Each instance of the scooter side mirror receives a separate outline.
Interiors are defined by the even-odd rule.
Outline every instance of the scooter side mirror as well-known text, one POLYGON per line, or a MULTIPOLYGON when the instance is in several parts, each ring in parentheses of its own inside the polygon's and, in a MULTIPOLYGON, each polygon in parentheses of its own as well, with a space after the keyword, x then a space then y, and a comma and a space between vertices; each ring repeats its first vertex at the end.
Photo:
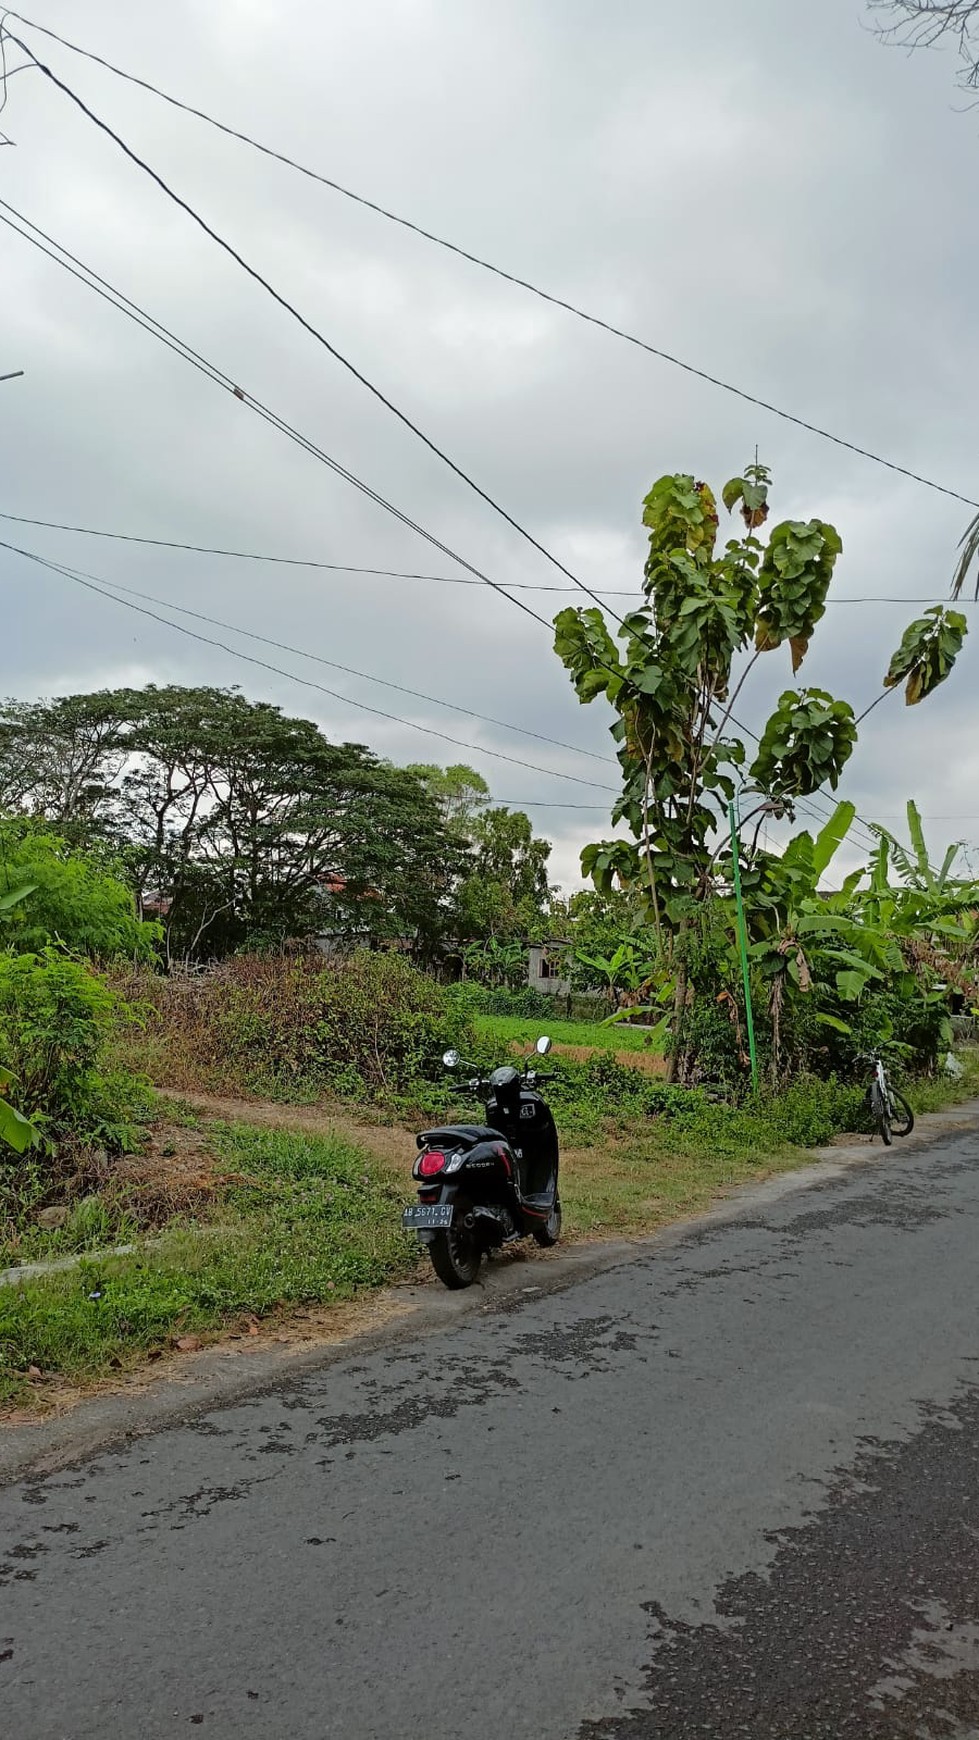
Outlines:
POLYGON ((453 1049, 449 1049, 443 1055, 443 1063, 446 1068, 450 1070, 457 1068, 460 1062, 460 1057, 458 1052, 453 1049))
POLYGON ((541 1036, 538 1040, 536 1046, 536 1052, 542 1056, 546 1056, 550 1051, 552 1046, 552 1042, 550 1038, 546 1036, 541 1036))

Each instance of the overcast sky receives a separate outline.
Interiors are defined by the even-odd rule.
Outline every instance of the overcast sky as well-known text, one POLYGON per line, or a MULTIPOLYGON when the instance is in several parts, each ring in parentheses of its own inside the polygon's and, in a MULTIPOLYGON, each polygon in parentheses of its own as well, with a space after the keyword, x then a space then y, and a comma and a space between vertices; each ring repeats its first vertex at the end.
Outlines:
MULTIPOLYGON (((966 495, 977 496, 976 431, 979 115, 961 112, 952 54, 904 56, 873 39, 861 0, 495 0, 282 0, 173 0, 165 9, 109 0, 33 0, 38 20, 376 201, 723 378, 966 495)), ((833 597, 802 677, 865 707, 914 608, 845 598, 942 596, 969 510, 605 335, 210 129, 35 35, 37 52, 347 356, 590 588, 639 588, 643 556, 640 499, 661 472, 687 470, 719 486, 758 451, 775 472, 774 515, 833 519, 845 541, 833 597)), ((425 694, 425 702, 198 623, 189 625, 341 695, 337 699, 212 648, 0 550, 0 691, 25 697, 147 681, 234 684, 398 761, 467 759, 554 840, 554 875, 573 886, 580 845, 607 832, 607 793, 558 775, 615 786, 617 768, 445 709, 448 701, 605 757, 609 715, 579 707, 545 630, 487 588, 330 573, 164 551, 0 523, 0 535, 83 570, 425 694), (466 750, 359 710, 358 701, 465 741, 466 750)), ((25 379, 0 386, 0 509, 9 513, 235 549, 445 575, 464 572, 3 227, 0 370, 24 368, 25 379)), ((12 78, 0 126, 16 144, 0 150, 0 195, 459 554, 503 584, 570 585, 409 433, 35 71, 12 78)), ((899 818, 910 795, 930 818, 928 839, 979 841, 978 640, 940 693, 916 710, 891 697, 867 722, 843 788, 866 818, 899 818)), ((757 729, 791 674, 783 652, 761 661, 738 712, 757 729)), ((546 618, 563 602, 547 592, 518 593, 546 618)))

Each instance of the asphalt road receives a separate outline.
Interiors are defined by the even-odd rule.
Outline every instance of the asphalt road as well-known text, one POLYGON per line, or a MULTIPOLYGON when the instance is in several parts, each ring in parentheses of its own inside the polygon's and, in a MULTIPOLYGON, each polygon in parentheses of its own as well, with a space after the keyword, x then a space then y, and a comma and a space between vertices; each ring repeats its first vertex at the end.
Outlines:
POLYGON ((78 1468, 0 1490, 0 1730, 12 1740, 153 1740, 200 1731, 213 1740, 500 1740, 651 1740, 717 1737, 956 1740, 979 1735, 979 1141, 974 1132, 882 1159, 800 1192, 756 1194, 729 1222, 699 1225, 560 1293, 524 1293, 438 1334, 398 1343, 166 1429, 78 1468))

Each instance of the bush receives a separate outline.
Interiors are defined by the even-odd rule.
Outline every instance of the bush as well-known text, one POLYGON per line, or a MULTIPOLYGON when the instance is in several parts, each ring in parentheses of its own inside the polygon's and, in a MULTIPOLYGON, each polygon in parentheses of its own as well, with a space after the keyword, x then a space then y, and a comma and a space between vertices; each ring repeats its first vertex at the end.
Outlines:
POLYGON ((470 1018, 479 1014, 511 1017, 545 1022, 559 1017, 563 1010, 560 1000, 546 995, 527 985, 518 989, 494 988, 482 985, 473 980, 466 980, 447 987, 446 992, 450 1007, 470 1018))
POLYGON ((123 957, 145 961, 153 960, 160 932, 157 924, 138 921, 132 891, 89 855, 69 849, 61 838, 23 817, 0 817, 0 894, 26 885, 32 889, 27 898, 2 917, 2 942, 17 950, 33 952, 57 942, 73 952, 103 961, 123 957))
POLYGON ((133 1082, 118 1071, 107 1073, 104 1064, 107 1046, 118 1019, 117 999, 104 981, 82 963, 51 947, 36 954, 0 953, 0 1055, 15 1077, 18 1106, 48 1135, 100 1141, 121 1146, 125 1122, 133 1113, 133 1082))
POLYGON ((786 1023, 785 1064, 822 1077, 837 1077, 866 1084, 868 1074, 866 1055, 877 1049, 900 1074, 932 1074, 951 1042, 953 1030, 945 997, 926 994, 920 985, 913 982, 902 991, 890 987, 866 992, 856 1005, 824 994, 819 998, 796 998, 786 1023), (846 1024, 846 1033, 819 1019, 821 1011, 846 1024))
POLYGON ((236 957, 211 974, 187 979, 143 977, 130 982, 127 991, 148 1010, 147 1052, 155 1078, 178 1087, 200 1087, 284 1095, 328 1091, 353 1098, 402 1091, 415 1080, 434 1081, 443 1078, 442 1053, 451 1046, 472 1051, 475 1041, 464 1012, 452 1006, 445 990, 396 953, 362 953, 347 959, 236 957))

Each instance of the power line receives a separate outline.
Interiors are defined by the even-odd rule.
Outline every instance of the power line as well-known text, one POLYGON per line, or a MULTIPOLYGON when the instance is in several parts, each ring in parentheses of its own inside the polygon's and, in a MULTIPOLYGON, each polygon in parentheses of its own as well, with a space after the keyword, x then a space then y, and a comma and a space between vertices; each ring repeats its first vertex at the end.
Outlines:
POLYGON ((0 220, 36 248, 214 382, 407 527, 551 632, 553 624, 437 537, 431 533, 263 403, 126 296, 4 200, 0 199, 0 220))
MULTIPOLYGON (((523 601, 512 597, 505 589, 387 500, 254 397, 133 302, 8 203, 0 198, 0 220, 116 308, 267 421, 395 517, 531 617, 550 632, 552 625, 523 601), (5 210, 20 222, 27 225, 26 231, 2 214, 5 210)), ((832 811, 826 808, 822 814, 804 800, 797 800, 797 807, 821 821, 827 820, 832 811)), ((731 723, 757 744, 759 736, 731 713, 731 723)), ((207 639, 172 623, 168 625, 201 640, 207 639)), ((295 678, 308 686, 321 687, 301 678, 295 678)), ((233 653, 233 649, 224 649, 247 660, 249 655, 233 653)), ((250 658, 249 662, 261 665, 265 662, 250 658)), ((75 577, 66 571, 68 579, 75 577)), ((278 667, 268 667, 278 672, 278 667)), ((57 571, 58 565, 50 564, 57 571)))
MULTIPOLYGON (((215 546, 204 546, 189 542, 78 525, 0 511, 0 519, 32 527, 191 553, 361 576, 472 586, 484 584, 481 580, 460 575, 445 575, 370 567, 215 546)), ((826 604, 859 604, 926 605, 948 602, 942 597, 904 597, 868 595, 827 597, 826 604)), ((575 588, 537 583, 506 581, 507 591, 524 591, 573 596, 575 588)), ((608 589, 598 595, 603 598, 620 597, 638 601, 638 594, 632 589, 608 589)), ((957 603, 976 604, 979 600, 970 597, 957 603)))
MULTIPOLYGON (((272 159, 487 272, 677 368, 803 430, 972 508, 979 508, 979 502, 784 409, 665 350, 479 256, 370 199, 188 103, 178 99, 151 82, 125 70, 110 61, 18 13, 10 11, 9 15, 73 52, 265 156, 272 159)), ((37 65, 41 65, 24 44, 18 43, 37 65)))
POLYGON ((74 570, 0 539, 0 546, 68 579, 73 582, 114 602, 173 629, 177 632, 304 686, 318 691, 337 701, 404 727, 438 738, 470 753, 480 753, 544 775, 617 794, 617 789, 592 780, 529 763, 500 751, 458 740, 438 730, 392 714, 328 688, 318 682, 282 668, 198 632, 120 596, 74 570))
MULTIPOLYGON (((0 519, 30 526, 187 552, 335 572, 370 576, 473 586, 483 584, 482 580, 456 575, 443 575, 369 567, 218 547, 89 527, 0 512, 0 519)), ((509 581, 505 583, 509 591, 530 591, 574 595, 574 587, 509 581)), ((610 596, 635 597, 634 591, 624 590, 601 595, 610 596)))
POLYGON ((44 76, 76 105, 87 118, 119 147, 126 157, 154 182, 167 197, 180 209, 255 282, 372 395, 499 516, 550 563, 602 609, 602 600, 459 465, 334 344, 314 324, 229 242, 222 236, 142 158, 63 81, 18 38, 11 36, 11 40, 28 53, 44 76))
MULTIPOLYGON (((360 670, 243 627, 179 605, 174 602, 105 578, 57 564, 58 570, 101 587, 151 603, 275 648, 422 701, 440 706, 485 724, 504 729, 597 761, 612 768, 616 765, 611 758, 494 717, 487 716, 428 692, 423 692, 360 670)), ((43 562, 45 558, 0 540, 0 546, 43 562)))
MULTIPOLYGON (((426 701, 432 701, 484 723, 503 727, 548 743, 612 765, 608 758, 596 754, 525 729, 458 706, 453 703, 441 700, 437 697, 424 694, 367 673, 360 672, 352 668, 291 646, 285 643, 212 617, 177 605, 170 601, 161 600, 152 595, 100 577, 98 582, 90 575, 68 568, 61 564, 48 563, 54 570, 67 576, 83 582, 87 580, 98 590, 111 587, 112 592, 106 592, 105 596, 112 596, 117 592, 140 598, 148 602, 160 604, 164 607, 206 622, 213 626, 221 627, 246 637, 345 672, 368 681, 375 682, 426 701)), ((817 820, 826 820, 833 812, 828 806, 822 813, 813 806, 812 800, 796 800, 796 806, 817 820)), ((592 805, 557 803, 549 805, 542 800, 531 807, 549 807, 598 811, 607 809, 607 805, 592 805)), ((759 741, 758 735, 740 721, 732 717, 732 723, 746 735, 752 738, 755 742, 759 741)), ((32 552, 27 552, 0 540, 0 547, 9 548, 43 563, 45 559, 32 552)), ((854 820, 859 822, 864 832, 868 832, 870 825, 858 817, 854 820)), ((0 515, 0 517, 14 519, 20 516, 0 515)), ((168 624, 179 630, 180 624, 168 624)), ((495 800, 501 802, 514 802, 518 800, 495 800)), ((610 791, 614 788, 601 787, 610 791)), ((234 649, 224 649, 234 653, 234 649)), ((119 603, 125 599, 118 599, 119 603)))
MULTIPOLYGON (((118 596, 117 592, 133 593, 135 597, 148 598, 153 596, 120 586, 114 592, 106 588, 116 586, 116 582, 98 583, 91 577, 0 539, 0 547, 26 558, 116 603, 120 604, 190 637, 264 669, 325 694, 336 700, 408 728, 432 735, 472 753, 481 753, 548 776, 567 780, 616 794, 616 788, 603 785, 552 769, 543 768, 480 745, 467 744, 434 729, 386 712, 327 688, 323 685, 243 652, 211 637, 202 635, 152 611, 130 603, 128 598, 118 596)), ((498 804, 515 805, 519 802, 524 808, 540 807, 606 813, 608 804, 587 804, 542 800, 511 800, 493 799, 498 804)), ((235 625, 217 623, 235 633, 295 652, 300 650, 239 628, 235 625)), ((833 812, 828 808, 822 816, 814 806, 814 800, 796 799, 796 807, 818 820, 825 820, 833 812)), ((216 623, 215 619, 170 604, 172 609, 210 623, 216 623)), ((733 721, 745 734, 758 741, 757 734, 737 721, 733 721)), ((333 661, 317 658, 317 655, 299 653, 302 657, 316 658, 316 662, 333 665, 333 661)), ((382 679, 368 676, 367 680, 376 681, 400 690, 402 685, 387 683, 382 679)), ((431 700, 435 697, 418 695, 420 699, 431 700)), ((469 714, 476 719, 484 719, 483 715, 469 714)), ((349 671, 351 667, 335 666, 333 667, 349 671)), ((365 673, 350 671, 355 675, 365 677, 365 673)), ((419 694, 415 691, 401 690, 408 694, 419 694)), ((462 713, 468 709, 453 708, 462 713)), ((503 723, 497 721, 485 720, 490 723, 503 723)), ((559 745, 570 749, 574 746, 559 745)), ((577 751, 588 755, 592 752, 577 751)), ((542 739, 551 743, 556 740, 542 739)))
MULTIPOLYGON (((101 585, 90 576, 0 539, 0 546, 24 557, 114 602, 132 609, 179 632, 257 666, 323 693, 334 699, 398 724, 437 737, 471 753, 481 753, 510 762, 515 765, 553 777, 565 779, 616 794, 616 788, 606 786, 568 774, 560 773, 556 770, 543 768, 479 745, 468 744, 436 730, 399 717, 355 700, 268 662, 251 656, 238 649, 198 633, 138 605, 130 604, 128 598, 118 596, 119 591, 156 602, 162 602, 147 594, 109 582, 101 585), (117 590, 110 591, 106 588, 113 587, 117 590)), ((273 645, 365 678, 428 700, 435 699, 385 681, 320 658, 316 655, 303 653, 282 643, 240 628, 233 624, 222 624, 216 619, 170 604, 170 608, 204 621, 229 628, 232 632, 273 645)), ((795 799, 795 807, 821 823, 829 818, 833 812, 827 805, 820 809, 815 806, 821 799, 795 799)), ((608 805, 594 805, 554 803, 549 805, 543 800, 522 800, 525 807, 547 807, 606 812, 608 805)), ((876 838, 870 834, 870 825, 858 816, 854 818, 868 837, 863 843, 865 849, 870 845, 876 845, 876 838)), ((732 716, 732 722, 747 736, 758 742, 758 734, 732 716)), ((444 704, 487 723, 503 724, 449 703, 444 704)), ((575 752, 591 755, 593 753, 579 750, 575 752)), ((556 745, 570 749, 576 746, 556 745)), ((557 740, 542 739, 551 743, 557 740)), ((527 735, 538 736, 529 731, 527 735)), ((518 800, 504 800, 511 803, 518 800)), ((593 756, 600 760, 605 758, 593 756)))

